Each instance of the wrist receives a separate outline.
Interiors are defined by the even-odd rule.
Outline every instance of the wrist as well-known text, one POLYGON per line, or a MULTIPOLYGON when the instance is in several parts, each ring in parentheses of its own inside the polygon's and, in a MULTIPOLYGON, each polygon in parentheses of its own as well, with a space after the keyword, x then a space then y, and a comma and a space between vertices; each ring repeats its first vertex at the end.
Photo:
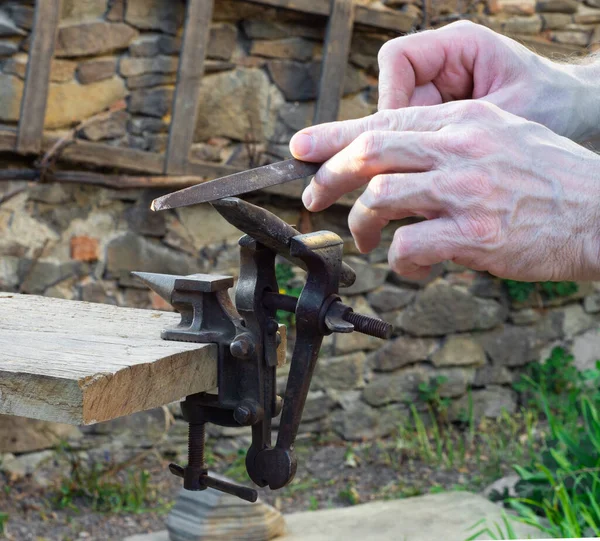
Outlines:
POLYGON ((565 135, 575 141, 583 142, 600 136, 600 57, 596 56, 577 64, 562 65, 564 84, 562 92, 569 97, 565 101, 571 104, 570 116, 565 135))

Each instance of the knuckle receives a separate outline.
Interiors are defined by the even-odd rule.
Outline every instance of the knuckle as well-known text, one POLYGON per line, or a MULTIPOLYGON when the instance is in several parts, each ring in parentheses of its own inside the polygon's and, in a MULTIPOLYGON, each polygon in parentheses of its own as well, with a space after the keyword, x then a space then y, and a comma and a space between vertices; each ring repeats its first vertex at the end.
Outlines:
POLYGON ((367 131, 358 136, 353 145, 353 153, 356 160, 361 164, 369 162, 378 158, 381 153, 383 145, 383 139, 380 133, 375 131, 367 131))
POLYGON ((367 189, 369 197, 369 207, 375 208, 384 201, 389 198, 392 193, 393 187, 393 175, 383 174, 374 177, 369 184, 367 189))
POLYGON ((372 115, 368 118, 367 125, 369 131, 396 131, 398 124, 398 114, 396 111, 388 110, 382 110, 372 115))

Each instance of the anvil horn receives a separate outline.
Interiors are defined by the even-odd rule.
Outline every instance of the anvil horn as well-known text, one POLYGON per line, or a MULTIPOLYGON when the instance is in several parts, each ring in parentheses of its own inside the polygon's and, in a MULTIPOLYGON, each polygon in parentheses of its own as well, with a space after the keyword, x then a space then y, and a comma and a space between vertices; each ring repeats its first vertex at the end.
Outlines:
POLYGON ((169 304, 172 302, 172 297, 175 287, 175 283, 177 279, 181 278, 181 276, 142 272, 131 272, 131 274, 140 280, 169 304))

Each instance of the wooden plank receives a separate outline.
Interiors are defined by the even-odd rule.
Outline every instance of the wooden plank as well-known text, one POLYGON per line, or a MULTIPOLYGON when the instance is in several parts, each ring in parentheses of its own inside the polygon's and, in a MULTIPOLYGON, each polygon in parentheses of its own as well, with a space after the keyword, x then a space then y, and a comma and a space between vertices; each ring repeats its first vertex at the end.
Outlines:
MULTIPOLYGON (((355 21, 366 26, 393 31, 399 33, 403 33, 408 32, 414 29, 415 22, 415 18, 404 13, 389 9, 376 9, 366 6, 355 6, 355 21)), ((327 16, 331 13, 331 6, 323 0, 246 0, 252 3, 266 5, 274 7, 292 10, 316 15, 327 16)))
POLYGON ((11 126, 0 126, 0 152, 14 152, 16 147, 17 139, 17 129, 11 126))
POLYGON ((19 153, 39 153, 42 143, 43 131, 49 85, 51 62, 53 55, 61 9, 61 0, 37 0, 35 14, 34 24, 31 32, 32 38, 21 105, 17 143, 16 148, 19 153))
POLYGON ((173 106, 173 111, 165 163, 165 174, 184 174, 195 131, 199 102, 199 93, 204 70, 204 64, 210 33, 210 26, 213 10, 213 0, 188 0, 187 14, 183 37, 182 51, 180 57, 173 106))
POLYGON ((160 338, 160 330, 178 324, 179 316, 175 313, 144 310, 18 294, 0 293, 0 413, 78 425, 99 422, 160 406, 180 399, 189 394, 214 389, 217 383, 216 345, 165 341, 160 338))
POLYGON ((324 53, 320 80, 318 97, 315 109, 313 124, 337 121, 343 90, 353 32, 354 16, 353 0, 331 0, 332 8, 328 24, 324 47, 324 53))

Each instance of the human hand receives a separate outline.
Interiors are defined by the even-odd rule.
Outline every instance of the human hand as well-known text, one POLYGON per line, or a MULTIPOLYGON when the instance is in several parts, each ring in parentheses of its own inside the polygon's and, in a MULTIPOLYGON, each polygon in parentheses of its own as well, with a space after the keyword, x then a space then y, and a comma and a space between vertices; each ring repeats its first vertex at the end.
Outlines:
POLYGON ((394 39, 384 44, 379 53, 379 110, 403 108, 408 106, 435 105, 450 101, 468 99, 482 99, 498 106, 507 111, 544 125, 561 135, 579 141, 598 133, 600 122, 600 101, 598 97, 598 68, 591 70, 586 66, 559 64, 537 55, 517 42, 480 25, 467 21, 459 21, 435 30, 430 30, 394 39))
POLYGON ((324 210, 344 194, 369 184, 350 212, 349 227, 360 252, 369 252, 379 244, 382 230, 390 221, 421 215, 428 220, 398 228, 389 251, 389 264, 399 274, 416 278, 427 276, 431 266, 448 259, 476 270, 484 270, 503 278, 527 281, 550 281, 596 279, 600 276, 600 156, 538 124, 506 112, 493 105, 477 99, 432 106, 383 111, 366 118, 309 127, 296 134, 289 145, 294 156, 305 161, 325 162, 303 195, 304 204, 311 211, 324 210))

